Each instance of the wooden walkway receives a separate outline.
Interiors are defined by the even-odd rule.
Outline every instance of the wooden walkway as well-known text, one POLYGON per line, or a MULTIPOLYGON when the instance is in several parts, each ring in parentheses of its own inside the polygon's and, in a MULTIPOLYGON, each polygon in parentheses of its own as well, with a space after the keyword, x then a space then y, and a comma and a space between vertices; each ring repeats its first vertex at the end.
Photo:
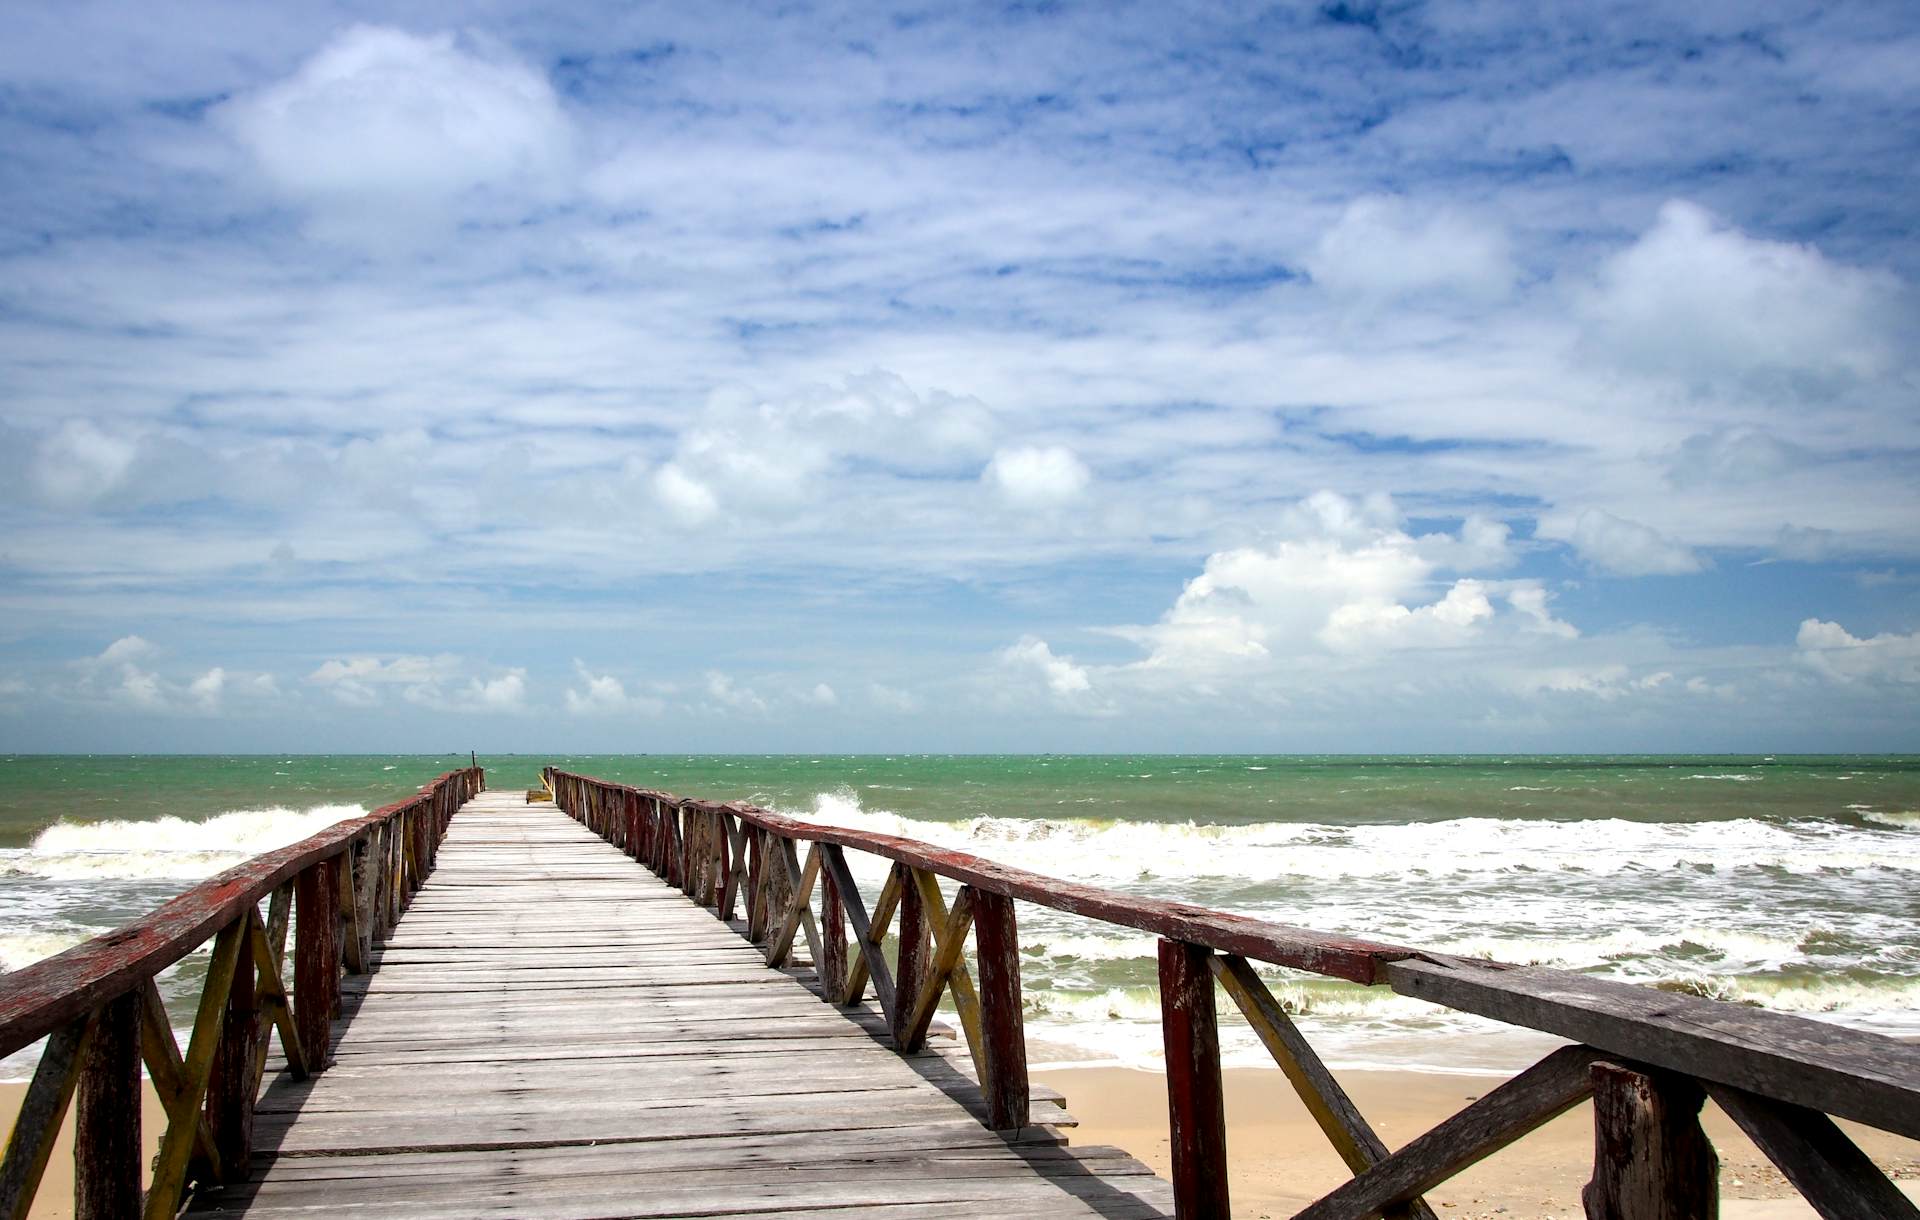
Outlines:
MULTIPOLYGON (((799 973, 773 969, 738 933, 551 805, 527 805, 517 792, 485 792, 454 816, 435 869, 365 974, 346 979, 330 1070, 301 1082, 280 1071, 258 1101, 253 1170, 248 1182, 198 1199, 194 1211, 385 1217, 845 1216, 862 1220, 898 1217, 1158 1217, 1172 1213, 1170 1187, 1117 1148, 1067 1148, 1055 1126, 1028 1127, 1013 1141, 982 1127, 983 1104, 964 1053, 895 1054, 879 1013, 824 1004, 799 973)), ((1034 1117, 1067 1116, 1038 1097, 1034 1117)))

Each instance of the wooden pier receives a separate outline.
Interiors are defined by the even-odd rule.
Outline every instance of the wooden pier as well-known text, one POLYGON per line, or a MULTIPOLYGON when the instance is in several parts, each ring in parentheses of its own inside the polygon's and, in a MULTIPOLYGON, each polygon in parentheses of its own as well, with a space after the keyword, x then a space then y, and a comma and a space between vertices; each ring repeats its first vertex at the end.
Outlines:
MULTIPOLYGON (((549 804, 528 805, 518 793, 484 793, 451 823, 433 873, 379 952, 370 973, 348 979, 329 1069, 303 1081, 282 1072, 259 1098, 251 1180, 198 1201, 193 1211, 270 1215, 648 1217, 830 1212, 857 1220, 895 1216, 1159 1217, 1171 1209, 1170 1187, 1117 1149, 1068 1149, 1055 1126, 1034 1125, 1006 1139, 983 1127, 979 1088, 949 1054, 930 1048, 908 1058, 893 1054, 879 1013, 828 1007, 791 971, 775 971, 743 937, 549 804)), ((1034 1119, 1067 1121, 1063 1109, 1042 1103, 1034 1119)))
POLYGON ((1101 889, 907 839, 801 822, 754 806, 694 799, 546 769, 540 796, 488 793, 478 766, 446 774, 414 795, 220 874, 112 933, 0 978, 0 1056, 44 1042, 0 1169, 0 1220, 26 1217, 65 1114, 74 1111, 75 1216, 91 1220, 215 1213, 383 1218, 764 1216, 888 1218, 1101 1216, 1228 1220, 1227 1133, 1217 1029, 1220 993, 1244 1016, 1353 1175, 1294 1220, 1432 1219, 1423 1193, 1587 1100, 1594 1109, 1593 1173, 1580 1202, 1589 1220, 1697 1220, 1717 1214, 1717 1158, 1696 1117, 1710 1097, 1828 1220, 1920 1216, 1832 1118, 1920 1139, 1920 1046, 1817 1022, 1560 971, 1461 958, 1101 889), (1016 907, 1020 901, 1157 935, 1172 1178, 1164 1183, 1122 1150, 1070 1147, 1063 1100, 1028 1083, 1016 907), (1382 1141, 1269 990, 1260 965, 1342 978, 1561 1036, 1570 1043, 1395 1150, 1382 1141), (183 1054, 154 979, 209 943, 204 980, 183 1054), (138 1132, 143 1063, 168 1120, 150 1163, 138 1132), (883 865, 885 883, 862 892, 847 855, 883 865), (960 1038, 936 1018, 950 1002, 960 1038))

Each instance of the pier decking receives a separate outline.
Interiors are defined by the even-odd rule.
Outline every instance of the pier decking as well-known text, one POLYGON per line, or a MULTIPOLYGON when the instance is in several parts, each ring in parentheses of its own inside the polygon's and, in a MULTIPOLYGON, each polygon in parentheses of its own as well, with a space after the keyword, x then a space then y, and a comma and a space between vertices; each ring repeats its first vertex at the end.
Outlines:
MULTIPOLYGON (((1055 1127, 1035 1125, 1008 1139, 982 1127, 979 1089, 958 1059, 933 1048, 905 1058, 893 1052, 881 1014, 826 1005, 793 971, 774 970, 742 936, 551 805, 527 805, 518 793, 483 793, 451 820, 433 872, 371 962, 372 971, 345 979, 331 1068, 301 1081, 282 1071, 258 1099, 251 1179, 198 1200, 194 1211, 269 1215, 645 1217, 833 1213, 838 1216, 1156 1217, 1171 1212, 1170 1186, 1116 1148, 1065 1148, 1055 1127)), ((1033 1121, 1067 1115, 1041 1098, 1033 1121)))

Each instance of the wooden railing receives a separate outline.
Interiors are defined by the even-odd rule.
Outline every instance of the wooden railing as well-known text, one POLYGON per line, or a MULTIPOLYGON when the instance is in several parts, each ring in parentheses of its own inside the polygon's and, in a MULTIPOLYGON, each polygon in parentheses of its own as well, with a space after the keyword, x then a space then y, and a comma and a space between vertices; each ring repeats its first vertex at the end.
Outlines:
POLYGON ((801 822, 748 804, 704 802, 546 768, 546 784, 563 810, 729 921, 743 910, 746 936, 763 947, 770 967, 788 965, 797 936, 804 935, 823 997, 842 1006, 864 1002, 869 983, 902 1054, 920 1049, 943 993, 952 997, 994 1128, 1009 1132, 1030 1122, 1015 899, 1157 934, 1175 1201, 1181 1218, 1228 1217, 1226 1134, 1214 983, 1231 996, 1354 1176, 1300 1213, 1295 1220, 1349 1220, 1380 1215, 1432 1218, 1422 1194, 1589 1098, 1594 1102, 1596 1162, 1583 1199, 1589 1217, 1699 1217, 1717 1213, 1717 1160, 1697 1117, 1710 1096, 1826 1218, 1917 1217, 1920 1213, 1830 1119, 1832 1115, 1920 1139, 1920 1046, 1795 1017, 1559 971, 1472 960, 1319 932, 1061 881, 913 840, 801 822), (1257 961, 1343 978, 1573 1040, 1395 1152, 1373 1131, 1250 964, 1257 961), (847 848, 892 862, 870 912, 846 863, 847 848), (939 883, 959 883, 950 907, 939 883))
POLYGON ((249 1169, 254 1107, 268 1059, 269 1030, 274 1031, 294 1076, 316 1075, 329 1064, 330 1023, 338 1012, 340 974, 367 971, 376 941, 384 939, 430 870, 451 815, 484 786, 484 771, 477 766, 444 774, 406 800, 334 825, 299 843, 262 855, 194 887, 147 916, 0 979, 0 1057, 47 1039, 0 1166, 0 1220, 24 1217, 33 1200, 69 1103, 78 1092, 74 1130, 75 1216, 83 1220, 174 1217, 186 1191, 245 1180, 249 1169), (212 938, 213 944, 186 1054, 181 1056, 155 977, 212 938), (143 1061, 167 1116, 149 1188, 142 1194, 141 1065, 143 1061), (292 987, 283 974, 290 921, 293 927, 292 987))

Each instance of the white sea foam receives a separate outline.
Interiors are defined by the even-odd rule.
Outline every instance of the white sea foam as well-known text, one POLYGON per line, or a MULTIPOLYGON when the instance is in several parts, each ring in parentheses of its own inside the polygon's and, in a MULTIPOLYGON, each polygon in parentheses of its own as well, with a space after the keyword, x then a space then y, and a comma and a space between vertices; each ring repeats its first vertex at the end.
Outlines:
POLYGON ((26 849, 8 853, 0 862, 0 874, 63 880, 203 879, 264 852, 298 841, 334 823, 366 812, 359 805, 329 804, 298 810, 282 807, 234 811, 196 820, 170 817, 148 820, 115 820, 87 823, 60 822, 42 831, 26 849))
POLYGON ((1920 829, 1920 811, 1881 811, 1866 809, 1859 811, 1864 820, 1901 829, 1920 829))
POLYGON ((865 809, 851 788, 816 795, 812 810, 800 815, 820 822, 923 840, 1063 877, 1120 880, 1221 878, 1352 880, 1551 871, 1589 875, 1702 868, 1767 868, 1791 873, 1876 868, 1920 873, 1920 855, 1905 836, 1812 820, 1790 825, 1750 818, 1692 822, 1467 818, 1425 822, 1344 826, 1318 823, 1271 822, 1237 825, 982 816, 963 822, 921 820, 865 809))

